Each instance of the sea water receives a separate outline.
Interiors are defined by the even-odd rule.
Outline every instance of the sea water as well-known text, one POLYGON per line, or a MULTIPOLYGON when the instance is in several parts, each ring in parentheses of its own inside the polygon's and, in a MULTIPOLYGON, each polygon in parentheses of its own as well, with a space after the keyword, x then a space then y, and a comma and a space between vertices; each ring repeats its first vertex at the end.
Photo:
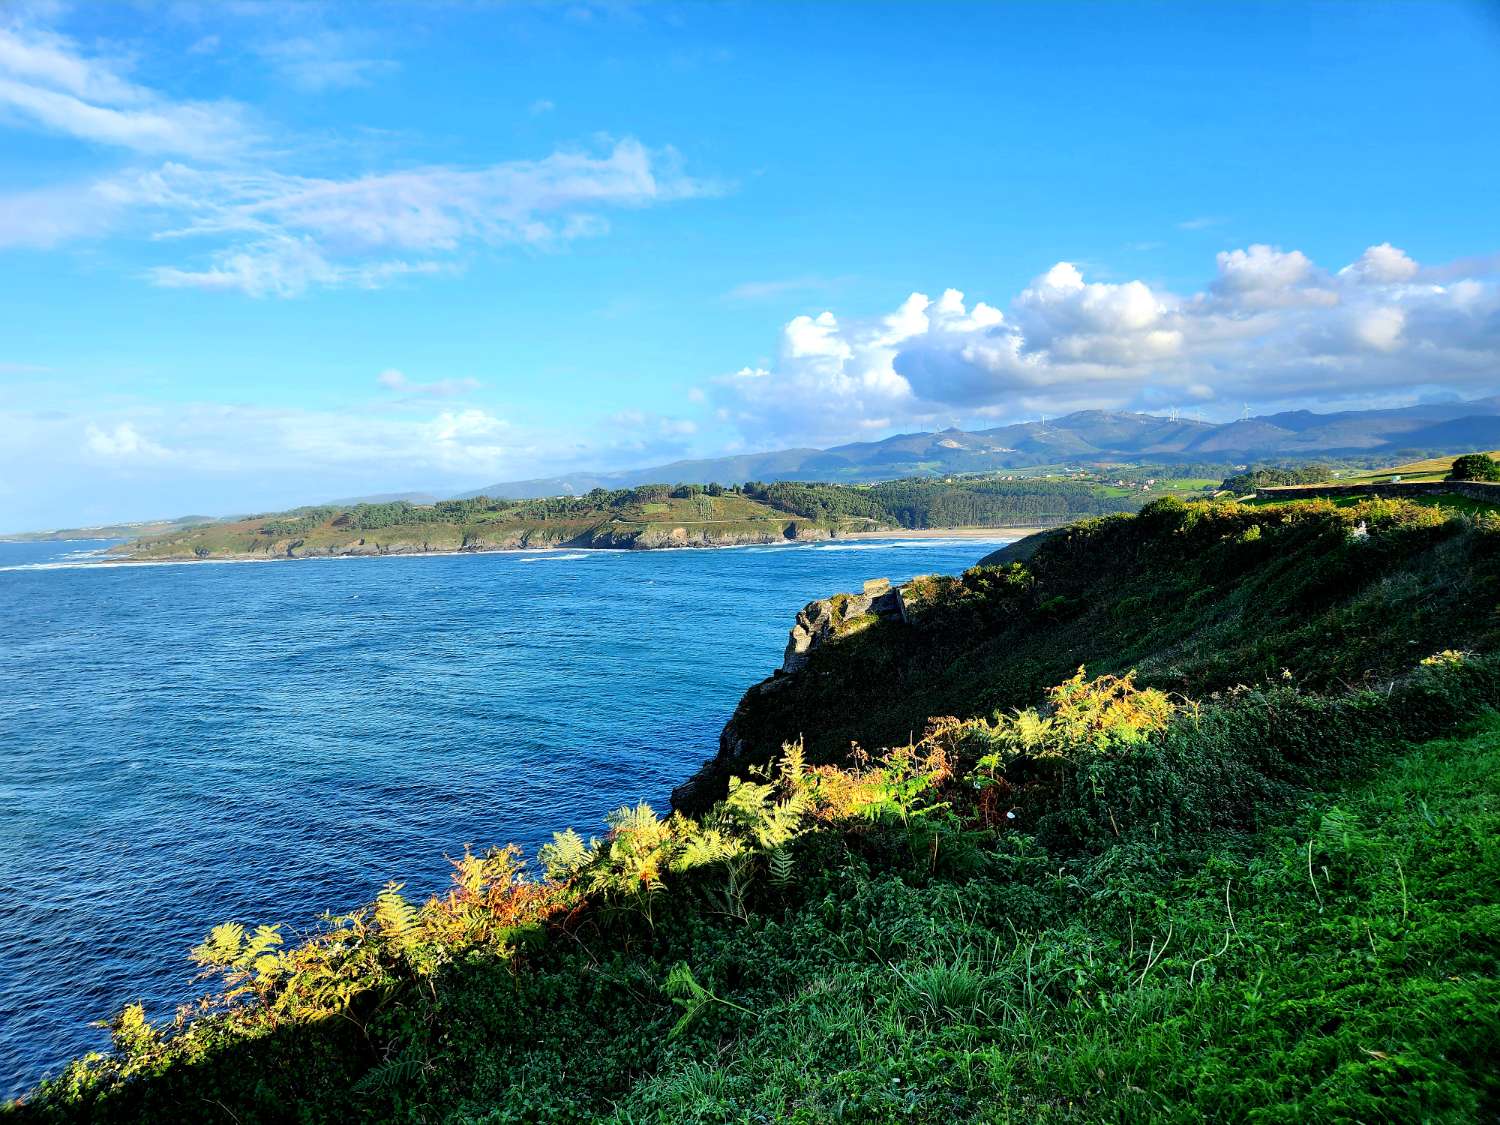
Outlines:
POLYGON ((418 899, 445 886, 450 855, 512 841, 532 850, 555 830, 575 825, 586 837, 613 807, 642 800, 665 812, 671 789, 716 750, 718 734, 744 690, 778 665, 794 613, 805 603, 876 578, 959 571, 1005 540, 857 540, 757 548, 639 552, 566 550, 242 563, 100 564, 101 542, 0 543, 0 1070, 0 1096, 18 1093, 71 1057, 107 1045, 107 1033, 89 1025, 137 999, 158 1019, 203 990, 185 954, 218 921, 285 922, 294 930, 367 901, 390 879, 418 899))

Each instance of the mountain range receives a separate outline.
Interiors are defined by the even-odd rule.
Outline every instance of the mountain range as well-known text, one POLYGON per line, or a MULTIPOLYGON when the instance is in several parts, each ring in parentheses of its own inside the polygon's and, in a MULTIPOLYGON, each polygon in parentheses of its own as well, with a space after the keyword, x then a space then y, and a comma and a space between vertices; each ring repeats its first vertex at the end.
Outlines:
POLYGON ((1218 423, 1137 413, 1085 410, 1057 418, 974 431, 956 429, 895 435, 884 440, 846 444, 825 449, 799 448, 670 463, 623 471, 581 471, 559 476, 494 483, 459 495, 518 499, 584 493, 594 488, 619 489, 647 483, 694 483, 793 480, 856 482, 1049 465, 1121 462, 1234 464, 1365 455, 1398 458, 1500 446, 1500 394, 1478 400, 1423 404, 1399 408, 1320 414, 1299 410, 1218 423))

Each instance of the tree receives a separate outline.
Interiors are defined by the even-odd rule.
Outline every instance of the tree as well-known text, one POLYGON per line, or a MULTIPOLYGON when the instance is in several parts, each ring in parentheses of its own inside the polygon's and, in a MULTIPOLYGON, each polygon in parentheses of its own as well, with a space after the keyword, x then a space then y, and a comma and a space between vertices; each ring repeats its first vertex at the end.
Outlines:
POLYGON ((1454 481, 1500 482, 1500 463, 1485 453, 1474 453, 1461 456, 1454 460, 1448 479, 1454 481))

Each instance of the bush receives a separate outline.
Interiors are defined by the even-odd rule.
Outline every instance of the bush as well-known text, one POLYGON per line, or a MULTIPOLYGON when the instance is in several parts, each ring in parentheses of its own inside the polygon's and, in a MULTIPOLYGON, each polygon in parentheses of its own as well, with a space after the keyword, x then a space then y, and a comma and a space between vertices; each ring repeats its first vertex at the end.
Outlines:
POLYGON ((1458 457, 1453 463, 1447 480, 1458 481, 1500 482, 1500 463, 1485 453, 1473 453, 1458 457))

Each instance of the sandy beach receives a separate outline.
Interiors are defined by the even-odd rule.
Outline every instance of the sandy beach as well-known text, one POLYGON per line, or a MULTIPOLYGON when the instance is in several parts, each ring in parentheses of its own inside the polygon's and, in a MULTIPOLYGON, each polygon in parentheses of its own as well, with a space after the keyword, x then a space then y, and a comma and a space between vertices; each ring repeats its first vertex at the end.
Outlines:
POLYGON ((1018 539, 1046 529, 1042 528, 996 528, 919 529, 899 529, 876 531, 861 531, 841 533, 837 539, 942 539, 946 538, 979 539, 1018 539))

